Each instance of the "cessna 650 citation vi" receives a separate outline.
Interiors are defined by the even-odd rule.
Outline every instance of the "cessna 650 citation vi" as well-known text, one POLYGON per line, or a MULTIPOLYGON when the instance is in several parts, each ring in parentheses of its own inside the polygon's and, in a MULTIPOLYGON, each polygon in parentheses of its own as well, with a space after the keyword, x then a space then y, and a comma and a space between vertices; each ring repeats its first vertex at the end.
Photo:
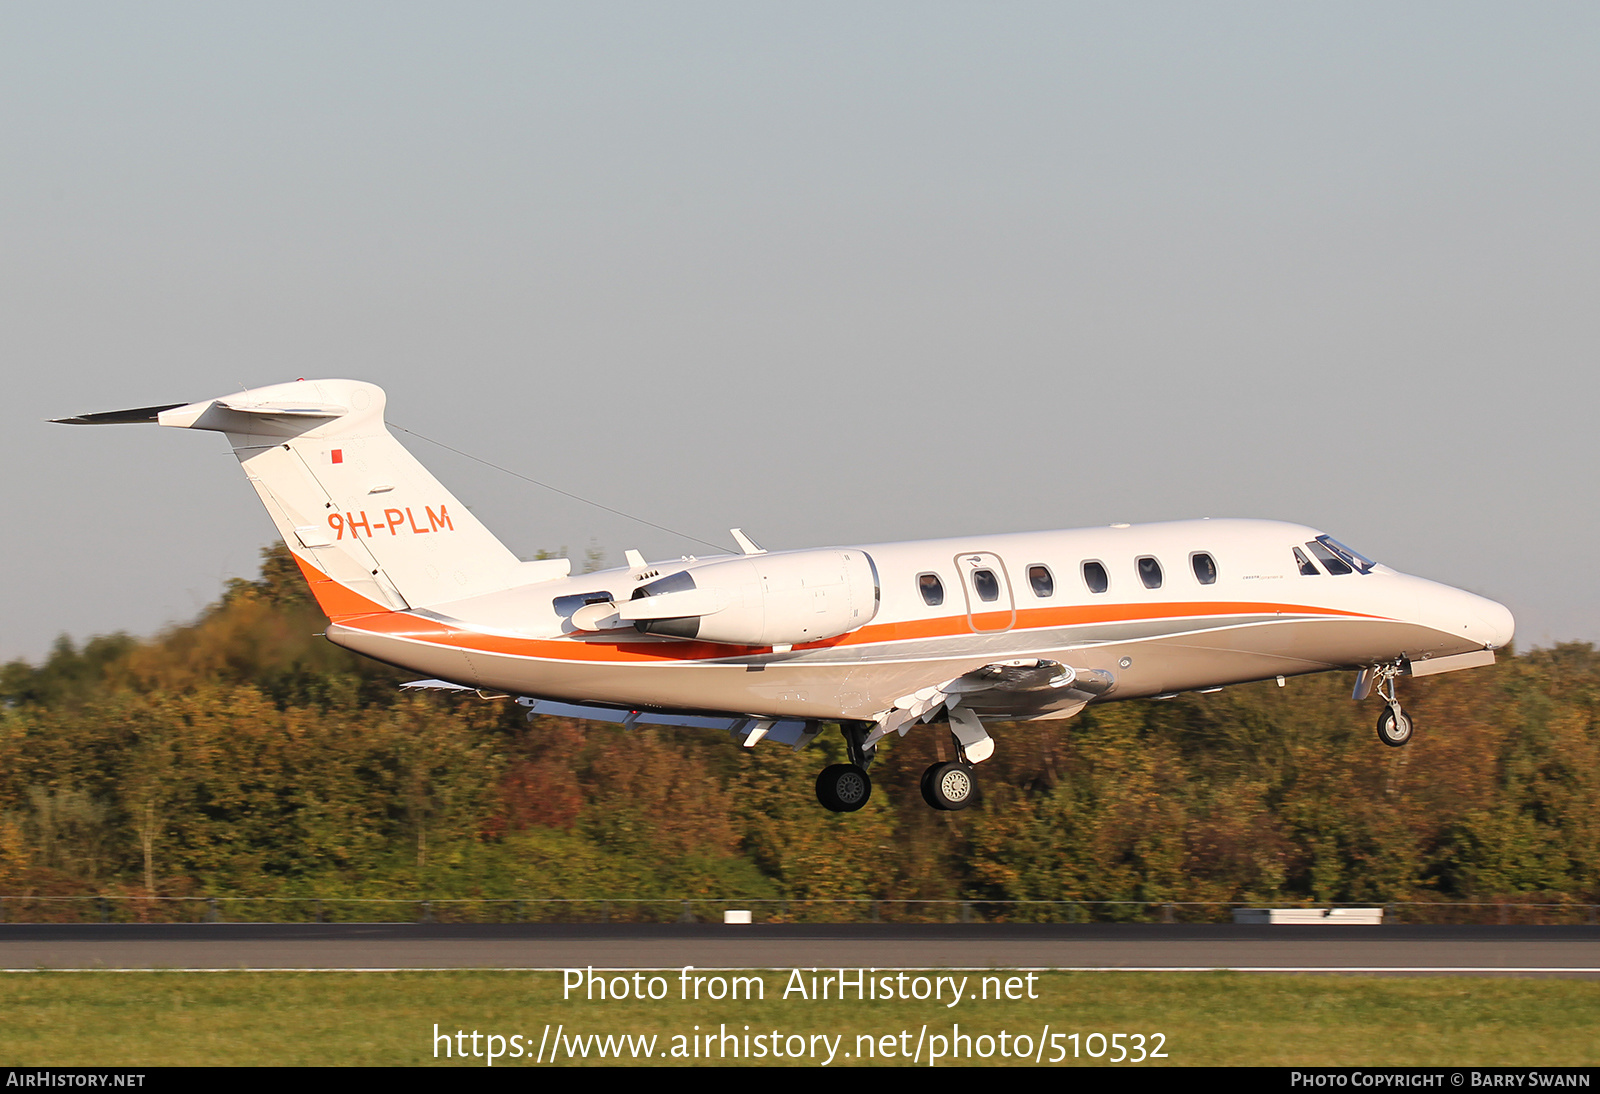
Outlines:
POLYGON ((629 550, 626 568, 572 576, 569 560, 520 561, 388 433, 380 388, 350 380, 300 380, 199 402, 62 419, 69 424, 149 423, 224 433, 328 617, 328 638, 343 647, 433 677, 413 685, 514 696, 534 714, 724 729, 750 747, 762 741, 805 747, 826 721, 840 724, 851 763, 827 766, 816 781, 819 801, 834 811, 858 810, 871 795, 870 767, 878 740, 930 722, 948 727, 958 760, 932 765, 922 778, 923 796, 934 809, 961 809, 973 800, 974 766, 995 752, 986 722, 1069 718, 1091 703, 1219 689, 1222 685, 1339 669, 1357 670, 1354 699, 1378 691, 1384 703, 1376 732, 1387 746, 1406 745, 1413 729, 1395 694, 1396 678, 1488 665, 1513 634, 1512 615, 1499 603, 1378 565, 1311 527, 1259 520, 1204 520, 767 553, 734 529, 742 554, 651 563, 629 550))

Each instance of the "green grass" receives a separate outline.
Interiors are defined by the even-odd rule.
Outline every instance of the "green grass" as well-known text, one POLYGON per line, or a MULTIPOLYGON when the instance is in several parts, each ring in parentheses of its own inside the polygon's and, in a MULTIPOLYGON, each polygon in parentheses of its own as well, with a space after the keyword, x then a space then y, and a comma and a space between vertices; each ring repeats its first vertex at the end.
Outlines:
MULTIPOLYGON (((657 1035, 655 1063, 805 1063, 809 1060, 661 1058, 679 1036, 718 1031, 724 1022, 731 1033, 841 1036, 834 1065, 857 1063, 857 1035, 894 1036, 914 1048, 925 1024, 928 1036, 952 1034, 1030 1036, 1077 1033, 1080 1054, 1090 1032, 1140 1034, 1165 1034, 1166 1063, 1184 1065, 1479 1065, 1571 1066, 1600 1064, 1600 982, 1550 979, 1256 975, 1220 973, 1043 973, 1034 1000, 973 1001, 980 979, 971 973, 967 999, 952 1009, 932 1000, 808 1001, 782 999, 787 973, 764 972, 765 1001, 678 1001, 678 975, 668 976, 669 998, 663 1002, 563 1000, 560 973, 461 972, 315 973, 44 972, 0 974, 0 1065, 59 1066, 244 1065, 461 1065, 460 1058, 434 1058, 433 1030, 523 1037, 527 1057, 497 1061, 499 1066, 530 1066, 547 1022, 551 1033, 657 1035)), ((1071 1058, 1073 1043, 1063 1035, 1064 1063, 1103 1064, 1110 1059, 1071 1058)), ((1019 1063, 995 1053, 986 1063, 1019 1063)))

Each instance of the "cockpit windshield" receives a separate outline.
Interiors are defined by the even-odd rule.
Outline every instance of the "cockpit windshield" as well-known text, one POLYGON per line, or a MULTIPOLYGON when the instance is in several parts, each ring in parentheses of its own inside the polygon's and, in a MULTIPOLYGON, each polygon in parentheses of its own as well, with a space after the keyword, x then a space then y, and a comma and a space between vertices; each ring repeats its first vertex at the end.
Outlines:
POLYGON ((1353 569, 1363 574, 1370 573, 1376 563, 1326 535, 1318 536, 1315 542, 1322 544, 1331 552, 1341 559, 1353 569))

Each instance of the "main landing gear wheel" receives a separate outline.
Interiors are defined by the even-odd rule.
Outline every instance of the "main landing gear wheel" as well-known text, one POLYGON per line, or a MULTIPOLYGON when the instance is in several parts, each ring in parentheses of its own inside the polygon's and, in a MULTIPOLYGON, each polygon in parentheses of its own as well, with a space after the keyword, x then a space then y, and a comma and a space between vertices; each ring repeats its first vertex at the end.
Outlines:
POLYGON ((920 785, 923 798, 935 810, 956 811, 967 808, 975 799, 976 783, 973 768, 968 764, 958 761, 933 764, 924 771, 920 785))
POLYGON ((1400 747, 1405 745, 1411 740, 1413 732, 1412 718, 1397 706, 1386 705, 1379 717, 1376 729, 1378 737, 1384 744, 1393 747, 1400 747))
POLYGON ((817 778, 816 791, 819 802, 832 812, 853 812, 863 807, 871 797, 872 786, 870 778, 864 769, 854 764, 835 764, 824 768, 817 778))

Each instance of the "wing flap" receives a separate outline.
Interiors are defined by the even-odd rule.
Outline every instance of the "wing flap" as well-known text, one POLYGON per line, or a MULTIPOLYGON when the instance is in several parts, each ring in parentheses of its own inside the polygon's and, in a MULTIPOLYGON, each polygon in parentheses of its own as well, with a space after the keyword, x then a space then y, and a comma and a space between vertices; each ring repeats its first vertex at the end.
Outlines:
POLYGON ((942 709, 949 717, 952 727, 974 763, 993 753, 979 715, 1020 720, 1069 717, 1114 686, 1114 676, 1103 670, 1079 670, 1048 659, 1020 659, 986 665, 935 685, 927 686, 903 697, 875 717, 876 727, 866 736, 862 747, 870 747, 890 733, 906 734, 916 723, 932 720, 942 709))

